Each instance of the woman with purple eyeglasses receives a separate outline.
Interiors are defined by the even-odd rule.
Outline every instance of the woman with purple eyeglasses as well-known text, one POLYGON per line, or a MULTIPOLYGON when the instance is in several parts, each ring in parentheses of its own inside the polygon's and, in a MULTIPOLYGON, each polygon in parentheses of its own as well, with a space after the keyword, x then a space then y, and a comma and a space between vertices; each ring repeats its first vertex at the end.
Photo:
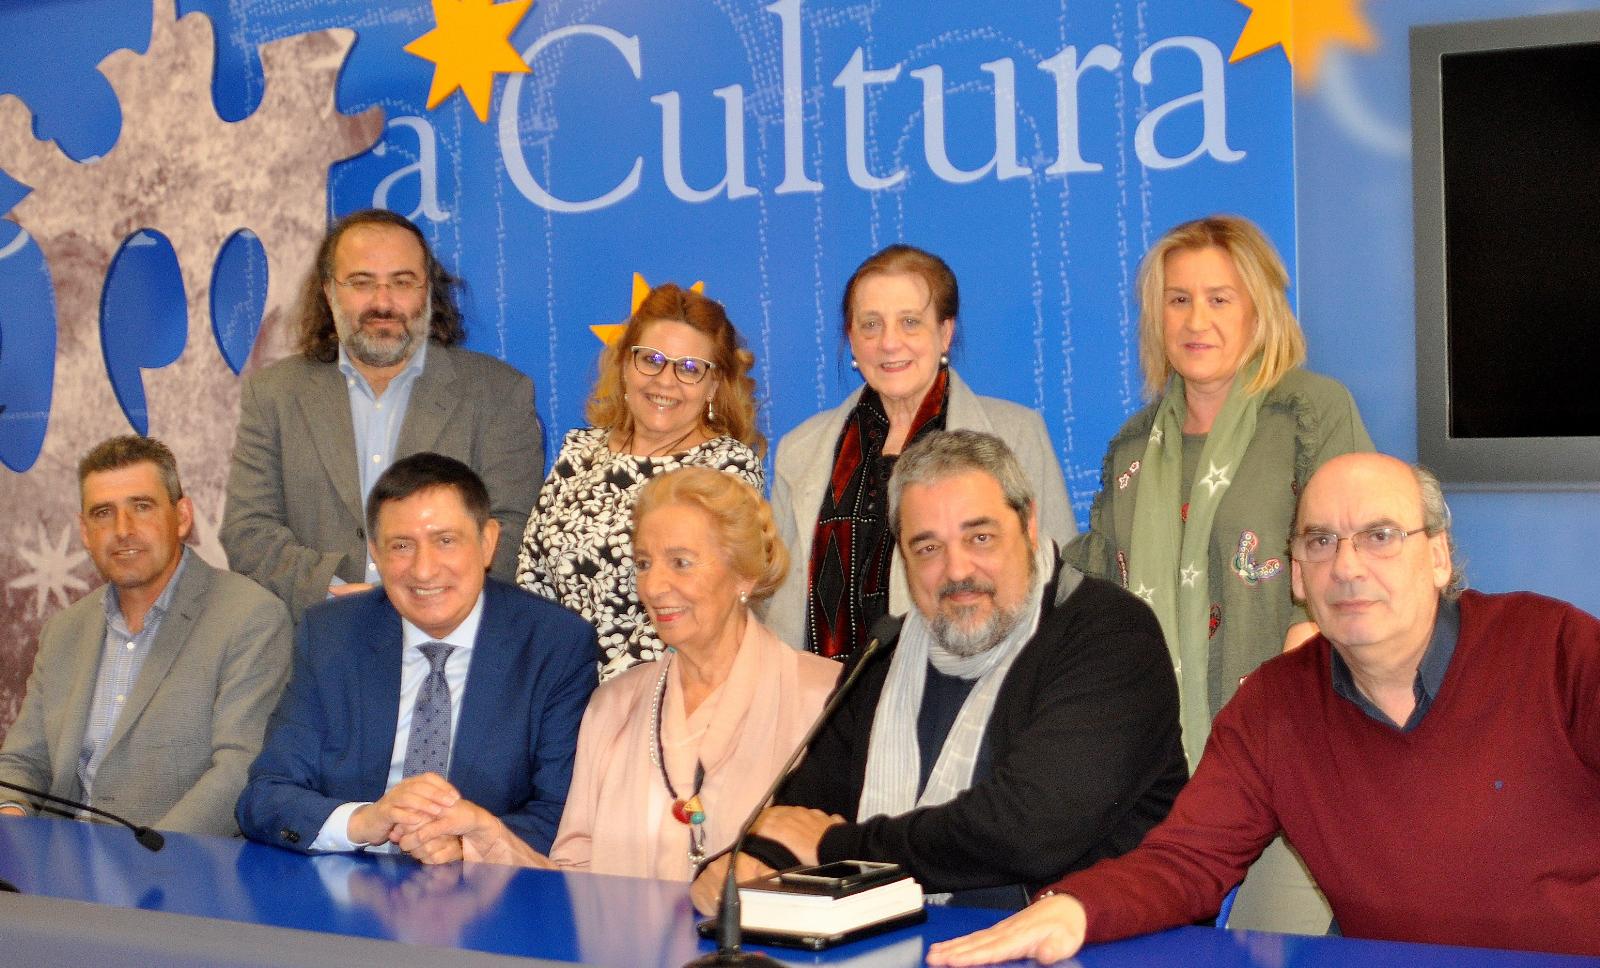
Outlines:
POLYGON ((759 490, 765 486, 761 460, 767 446, 755 423, 754 382, 748 374, 754 360, 719 303, 699 293, 668 283, 653 288, 630 317, 621 336, 601 352, 598 378, 586 410, 591 426, 569 432, 543 486, 525 533, 516 577, 519 586, 578 611, 597 628, 601 679, 606 679, 639 662, 655 660, 663 650, 636 592, 630 535, 634 500, 645 481, 683 466, 704 466, 733 473, 759 490))

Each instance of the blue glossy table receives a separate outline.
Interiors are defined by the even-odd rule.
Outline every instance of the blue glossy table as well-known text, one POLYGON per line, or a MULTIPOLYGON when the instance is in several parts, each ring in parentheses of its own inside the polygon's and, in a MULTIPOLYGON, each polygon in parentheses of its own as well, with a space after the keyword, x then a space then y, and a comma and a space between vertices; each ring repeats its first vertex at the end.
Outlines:
MULTIPOLYGON (((711 947, 697 938, 685 885, 628 878, 523 870, 484 864, 425 868, 405 858, 373 855, 307 857, 265 845, 225 839, 170 834, 161 853, 145 852, 123 829, 48 819, 0 818, 0 876, 20 888, 23 895, 0 895, 0 957, 8 964, 150 965, 179 966, 326 965, 402 968, 411 965, 494 966, 536 963, 578 963, 616 968, 677 967, 711 947)), ((1172 965, 1193 968, 1600 968, 1598 959, 1186 928, 1116 944, 1092 947, 1070 963, 1090 968, 1172 965)), ((921 964, 926 945, 994 923, 997 911, 934 907, 926 924, 817 955, 767 949, 786 963, 842 965, 852 968, 909 968, 921 964)))

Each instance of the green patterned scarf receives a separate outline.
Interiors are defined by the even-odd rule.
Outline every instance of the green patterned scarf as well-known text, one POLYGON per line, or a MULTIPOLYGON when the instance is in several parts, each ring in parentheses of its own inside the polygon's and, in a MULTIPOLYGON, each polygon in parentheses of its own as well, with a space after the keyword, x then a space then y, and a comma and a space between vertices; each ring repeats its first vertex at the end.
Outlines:
POLYGON ((1238 371, 1224 406, 1207 435, 1188 496, 1187 520, 1180 515, 1184 497, 1180 492, 1183 469, 1183 427, 1187 412, 1183 378, 1174 373, 1159 405, 1139 471, 1127 579, 1129 589, 1150 604, 1160 622, 1179 680, 1183 739, 1191 771, 1198 762, 1210 729, 1208 692, 1209 624, 1208 550, 1215 513, 1254 434, 1261 395, 1244 392, 1261 365, 1257 359, 1238 371))

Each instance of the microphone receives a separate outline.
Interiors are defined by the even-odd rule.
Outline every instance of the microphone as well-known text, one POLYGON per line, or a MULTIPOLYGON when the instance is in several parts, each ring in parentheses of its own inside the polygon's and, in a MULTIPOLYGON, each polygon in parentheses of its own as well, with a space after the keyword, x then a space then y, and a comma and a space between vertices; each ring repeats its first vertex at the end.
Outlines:
POLYGON ((828 722, 885 640, 894 640, 898 635, 904 618, 886 615, 872 625, 869 642, 842 683, 834 692, 740 828, 738 836, 728 854, 729 864, 717 917, 718 950, 688 963, 683 968, 723 968, 729 966, 764 968, 781 968, 781 963, 762 953, 742 951, 741 907, 735 873, 737 859, 752 828, 767 805, 796 768, 824 724, 828 722))
POLYGON ((126 827, 132 831, 137 842, 148 850, 154 852, 161 850, 164 845, 164 837, 158 832, 146 826, 137 825, 118 815, 89 805, 17 784, 0 780, 0 787, 12 790, 33 798, 39 799, 103 817, 126 827))

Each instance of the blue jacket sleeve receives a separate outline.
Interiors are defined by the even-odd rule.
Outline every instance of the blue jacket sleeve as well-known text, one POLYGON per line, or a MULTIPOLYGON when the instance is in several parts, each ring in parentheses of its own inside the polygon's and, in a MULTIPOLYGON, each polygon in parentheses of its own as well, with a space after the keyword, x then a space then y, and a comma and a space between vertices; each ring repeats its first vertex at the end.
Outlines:
POLYGON ((321 793, 318 787, 323 734, 328 728, 320 703, 309 634, 310 622, 302 622, 296 632, 293 665, 290 680, 268 723, 262 751, 251 767, 234 813, 242 832, 252 839, 306 852, 331 812, 344 801, 321 793))
POLYGON ((564 623, 548 658, 533 684, 527 743, 527 764, 531 781, 531 795, 512 811, 498 815, 504 823, 535 849, 548 855, 561 818, 571 780, 579 727, 590 696, 599 681, 595 661, 599 651, 594 629, 574 616, 574 623, 564 623))

